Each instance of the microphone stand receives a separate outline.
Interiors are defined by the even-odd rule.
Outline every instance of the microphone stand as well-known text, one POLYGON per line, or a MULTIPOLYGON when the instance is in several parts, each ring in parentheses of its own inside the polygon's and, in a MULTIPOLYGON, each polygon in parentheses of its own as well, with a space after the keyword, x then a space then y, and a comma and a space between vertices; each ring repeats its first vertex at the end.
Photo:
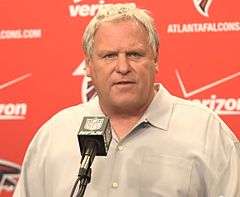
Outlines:
POLYGON ((81 164, 78 175, 78 178, 75 183, 70 196, 73 197, 73 195, 77 186, 78 182, 80 182, 78 190, 76 197, 83 197, 88 183, 90 183, 91 179, 91 174, 92 170, 91 169, 91 165, 95 157, 96 153, 96 142, 92 141, 88 141, 87 144, 86 149, 83 155, 81 162, 81 164))
POLYGON ((83 175, 86 177, 82 177, 80 181, 79 189, 77 194, 76 197, 83 197, 88 183, 90 183, 91 177, 91 169, 90 167, 86 175, 83 175))

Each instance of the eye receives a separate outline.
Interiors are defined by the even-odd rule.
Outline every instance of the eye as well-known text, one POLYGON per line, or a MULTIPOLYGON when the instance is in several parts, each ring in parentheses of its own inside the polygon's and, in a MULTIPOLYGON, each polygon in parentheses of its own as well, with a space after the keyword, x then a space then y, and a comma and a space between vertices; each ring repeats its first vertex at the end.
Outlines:
POLYGON ((131 58, 136 58, 134 59, 142 57, 143 55, 138 52, 130 52, 126 55, 131 58))
POLYGON ((110 54, 106 54, 102 57, 105 59, 113 59, 118 55, 115 53, 108 53, 110 54))

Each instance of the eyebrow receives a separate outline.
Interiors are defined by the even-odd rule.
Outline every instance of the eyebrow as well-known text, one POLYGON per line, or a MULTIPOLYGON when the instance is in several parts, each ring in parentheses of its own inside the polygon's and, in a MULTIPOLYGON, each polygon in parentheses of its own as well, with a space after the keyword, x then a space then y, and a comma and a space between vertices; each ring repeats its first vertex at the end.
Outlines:
MULTIPOLYGON (((110 53, 119 53, 119 50, 113 50, 115 49, 111 50, 101 50, 97 52, 97 55, 102 55, 110 53)), ((141 48, 133 48, 135 49, 131 49, 124 51, 125 53, 138 52, 145 53, 145 50, 141 48)))

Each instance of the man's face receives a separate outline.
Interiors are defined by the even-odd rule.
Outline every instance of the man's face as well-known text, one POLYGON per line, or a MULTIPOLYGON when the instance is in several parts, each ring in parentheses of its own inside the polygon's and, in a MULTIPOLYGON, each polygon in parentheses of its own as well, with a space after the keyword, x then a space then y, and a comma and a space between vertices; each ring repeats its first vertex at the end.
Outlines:
POLYGON ((152 49, 149 44, 148 39, 148 34, 142 25, 138 24, 134 21, 128 20, 123 21, 113 22, 106 22, 100 25, 94 37, 94 43, 92 56, 87 60, 88 64, 87 70, 88 74, 92 79, 99 96, 101 105, 107 109, 115 109, 132 112, 140 110, 149 104, 153 98, 154 92, 153 86, 156 69, 156 58, 154 57, 152 49))

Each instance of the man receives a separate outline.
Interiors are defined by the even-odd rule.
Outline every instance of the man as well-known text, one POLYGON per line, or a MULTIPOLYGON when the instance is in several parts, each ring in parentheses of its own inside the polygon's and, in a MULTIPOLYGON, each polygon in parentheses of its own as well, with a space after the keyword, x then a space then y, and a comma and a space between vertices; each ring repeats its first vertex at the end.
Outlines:
POLYGON ((86 197, 121 197, 125 196, 134 197, 236 197, 240 197, 240 157, 239 142, 227 126, 212 112, 206 108, 170 95, 163 86, 154 86, 154 79, 158 65, 158 47, 159 43, 156 31, 151 17, 143 10, 137 8, 132 4, 116 4, 103 6, 89 24, 84 34, 84 51, 86 56, 87 72, 92 79, 98 96, 89 102, 63 110, 50 119, 38 132, 31 143, 26 154, 20 179, 15 192, 14 197, 32 196, 37 197, 62 197, 69 196, 78 172, 80 157, 77 135, 79 127, 84 116, 106 116, 110 118, 114 137, 111 143, 107 157, 96 157, 92 167, 92 179, 85 192, 86 197))

